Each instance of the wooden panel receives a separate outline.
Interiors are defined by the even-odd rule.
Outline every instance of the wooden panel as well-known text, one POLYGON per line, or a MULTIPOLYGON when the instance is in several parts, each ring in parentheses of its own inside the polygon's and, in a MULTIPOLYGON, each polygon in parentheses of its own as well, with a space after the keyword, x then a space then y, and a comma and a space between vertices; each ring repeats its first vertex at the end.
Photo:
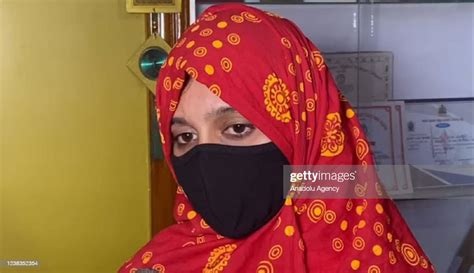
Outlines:
MULTIPOLYGON (((173 216, 174 200, 176 189, 176 184, 166 163, 164 160, 151 160, 151 181, 150 185, 151 197, 151 228, 152 236, 175 222, 173 216)), ((165 41, 171 46, 175 44, 178 39, 178 37, 189 25, 190 10, 189 9, 189 1, 182 1, 182 13, 176 13, 164 14, 165 31, 164 36, 165 41)), ((150 93, 149 100, 153 100, 153 97, 150 93)), ((155 109, 152 109, 152 113, 154 113, 155 109)))
POLYGON ((174 200, 176 189, 176 184, 166 163, 164 160, 153 160, 151 163, 151 210, 151 223, 152 227, 151 229, 152 235, 154 235, 163 229, 174 223, 173 212, 174 200))

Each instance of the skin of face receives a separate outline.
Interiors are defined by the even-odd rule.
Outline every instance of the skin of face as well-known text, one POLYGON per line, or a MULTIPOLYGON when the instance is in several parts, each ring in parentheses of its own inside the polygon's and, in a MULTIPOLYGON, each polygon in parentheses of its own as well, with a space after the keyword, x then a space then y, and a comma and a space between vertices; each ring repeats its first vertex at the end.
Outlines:
POLYGON ((173 141, 173 154, 176 156, 181 156, 197 145, 210 143, 237 146, 247 146, 264 144, 272 141, 250 122, 228 104, 215 95, 203 84, 191 78, 190 79, 184 89, 172 120, 171 130, 173 141))

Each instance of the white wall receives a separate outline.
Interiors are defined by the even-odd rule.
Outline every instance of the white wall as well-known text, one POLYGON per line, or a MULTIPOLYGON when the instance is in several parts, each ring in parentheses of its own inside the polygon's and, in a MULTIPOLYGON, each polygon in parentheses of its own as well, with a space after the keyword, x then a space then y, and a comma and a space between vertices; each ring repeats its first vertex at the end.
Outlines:
MULTIPOLYGON (((324 52, 367 51, 392 51, 394 55, 394 99, 414 99, 468 97, 474 97, 474 41, 474 3, 451 3, 435 4, 427 3, 419 4, 407 3, 405 4, 376 4, 372 5, 344 4, 266 5, 268 4, 252 5, 262 9, 274 12, 295 22, 308 37, 324 52), (372 17, 374 29, 370 27, 372 17)), ((198 5, 198 13, 205 9, 208 5, 198 5)))

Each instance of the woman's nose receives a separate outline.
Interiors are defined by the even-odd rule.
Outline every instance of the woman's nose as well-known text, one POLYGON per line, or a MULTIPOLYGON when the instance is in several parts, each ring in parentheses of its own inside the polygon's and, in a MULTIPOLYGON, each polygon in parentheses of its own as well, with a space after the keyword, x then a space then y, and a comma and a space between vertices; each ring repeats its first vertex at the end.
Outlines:
POLYGON ((214 133, 209 130, 204 130, 198 133, 198 144, 223 144, 222 141, 221 137, 216 133, 214 133))

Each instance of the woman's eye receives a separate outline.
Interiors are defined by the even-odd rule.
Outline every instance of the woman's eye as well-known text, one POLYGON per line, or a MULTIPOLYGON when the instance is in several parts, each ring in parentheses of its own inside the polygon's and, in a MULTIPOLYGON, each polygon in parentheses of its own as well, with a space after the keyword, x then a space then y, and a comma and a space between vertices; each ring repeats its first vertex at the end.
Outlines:
POLYGON ((176 136, 174 140, 175 140, 175 142, 181 145, 187 144, 187 143, 191 142, 196 139, 196 135, 192 133, 186 132, 188 133, 183 133, 176 136))
POLYGON ((225 129, 224 133, 227 134, 234 136, 240 137, 248 134, 252 132, 255 128, 252 124, 233 124, 225 129))

